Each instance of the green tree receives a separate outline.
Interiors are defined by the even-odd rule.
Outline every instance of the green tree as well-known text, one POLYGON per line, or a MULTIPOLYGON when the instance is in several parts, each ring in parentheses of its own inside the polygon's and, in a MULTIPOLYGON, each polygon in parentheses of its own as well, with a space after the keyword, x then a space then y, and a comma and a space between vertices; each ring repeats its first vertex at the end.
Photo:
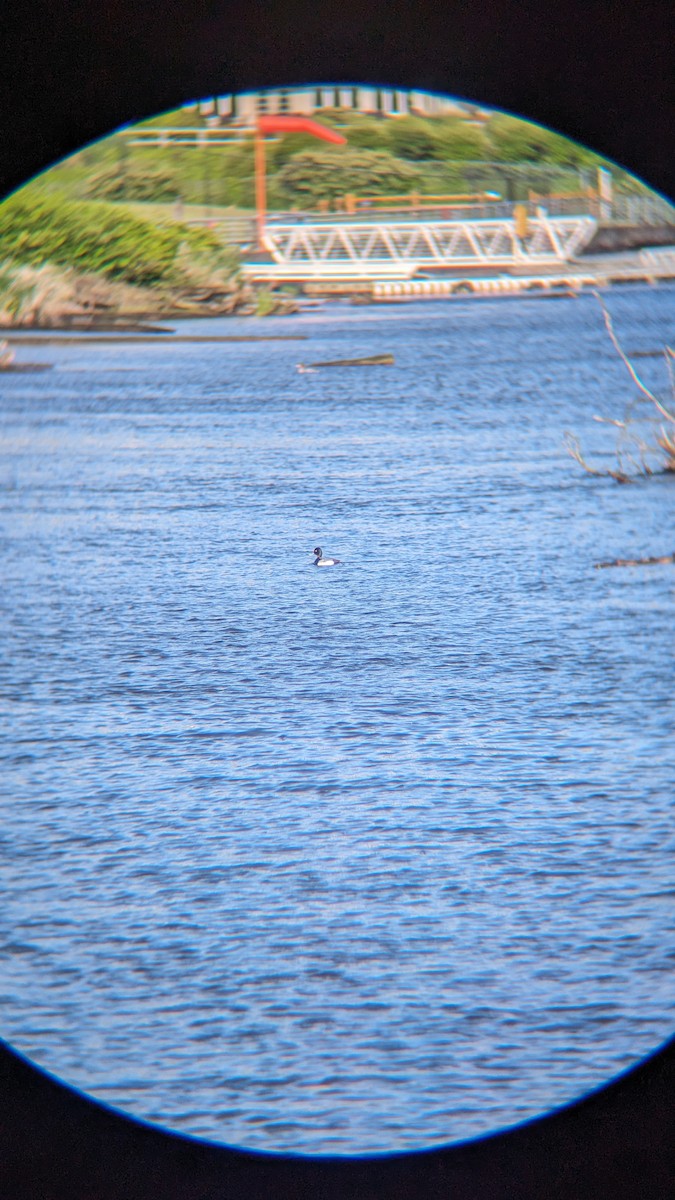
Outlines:
POLYGON ((387 123, 387 137, 388 149, 397 157, 407 160, 416 161, 436 158, 439 145, 438 140, 428 123, 415 118, 407 117, 401 117, 387 123))
MULTIPOLYGON (((281 168, 292 158, 297 154, 317 147, 317 139, 309 133, 298 132, 285 134, 274 141, 267 140, 265 150, 267 166, 270 173, 281 168)), ((249 165, 249 174, 253 163, 253 152, 251 148, 251 157, 249 165)))
POLYGON ((368 194, 381 195, 408 193, 420 187, 422 177, 419 171, 410 164, 382 152, 370 151, 308 151, 295 155, 280 171, 276 180, 277 189, 294 205, 313 207, 321 200, 334 200, 350 193, 358 195, 368 194))

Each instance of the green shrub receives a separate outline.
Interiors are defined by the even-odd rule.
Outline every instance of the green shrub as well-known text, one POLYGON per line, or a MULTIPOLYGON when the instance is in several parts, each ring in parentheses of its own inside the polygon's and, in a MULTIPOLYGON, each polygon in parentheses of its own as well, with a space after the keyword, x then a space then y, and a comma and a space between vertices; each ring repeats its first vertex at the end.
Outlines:
POLYGON ((114 167, 109 167, 99 171, 89 178, 82 192, 84 197, 89 198, 114 201, 127 200, 160 202, 173 200, 180 194, 180 188, 173 174, 169 171, 156 168, 149 170, 134 166, 125 170, 114 167))
POLYGON ((407 117, 402 117, 388 122, 386 127, 387 141, 387 149, 395 156, 406 160, 417 161, 437 158, 438 140, 428 123, 415 118, 407 117))
POLYGON ((37 265, 49 262, 70 266, 82 272, 95 272, 137 285, 169 284, 180 281, 181 273, 175 264, 180 247, 186 246, 197 256, 211 255, 216 262, 224 251, 217 237, 206 231, 194 230, 176 222, 158 226, 138 218, 111 204, 70 201, 26 189, 26 193, 17 192, 0 206, 0 259, 11 258, 18 263, 37 265))
POLYGON ((302 206, 315 206, 320 200, 334 200, 350 193, 358 195, 368 194, 383 195, 408 193, 420 187, 421 173, 410 164, 382 152, 372 151, 356 152, 338 148, 334 151, 307 151, 295 155, 278 173, 276 183, 277 190, 292 203, 302 206))

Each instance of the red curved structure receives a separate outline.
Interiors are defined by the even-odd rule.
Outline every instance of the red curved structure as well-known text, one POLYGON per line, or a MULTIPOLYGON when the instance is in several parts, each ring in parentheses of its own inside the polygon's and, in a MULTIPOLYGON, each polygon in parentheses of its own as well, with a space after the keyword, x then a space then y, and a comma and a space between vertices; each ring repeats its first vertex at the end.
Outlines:
POLYGON ((276 133, 304 132, 326 141, 337 144, 346 144, 346 138, 342 135, 313 119, 301 116, 268 115, 260 115, 256 124, 261 135, 276 133))
POLYGON ((264 231, 266 208, 265 163, 264 138, 266 134, 281 133, 304 132, 322 140, 336 144, 346 144, 346 138, 332 129, 308 117, 279 115, 260 115, 257 120, 255 143, 255 181, 257 237, 259 250, 264 250, 264 231))

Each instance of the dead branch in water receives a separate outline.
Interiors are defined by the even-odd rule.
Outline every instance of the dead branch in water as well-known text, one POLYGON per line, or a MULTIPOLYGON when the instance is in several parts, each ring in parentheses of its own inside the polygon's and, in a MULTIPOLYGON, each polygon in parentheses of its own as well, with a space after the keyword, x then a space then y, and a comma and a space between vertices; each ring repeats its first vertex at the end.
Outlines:
MULTIPOLYGON (((652 402, 662 416, 675 426, 675 413, 665 408, 654 394, 639 377, 634 367, 620 345, 615 333, 611 316, 599 294, 594 292, 602 310, 605 326, 614 347, 640 392, 652 402)), ((652 474, 645 457, 650 448, 629 429, 629 407, 623 421, 595 416, 595 420, 613 425, 619 429, 619 443, 616 448, 617 464, 622 467, 620 439, 630 438, 638 449, 641 461, 641 473, 645 475, 652 474)), ((663 564, 675 564, 675 553, 666 555, 629 559, 622 558, 594 563, 595 568, 633 567, 663 564)), ((600 471, 590 467, 584 460, 577 439, 568 433, 566 437, 567 449, 584 470, 593 475, 607 475, 622 483, 629 482, 631 478, 622 471, 600 471)), ((655 442, 666 454, 665 471, 675 471, 675 430, 661 426, 655 442)), ((672 362, 675 354, 669 346, 665 346, 663 351, 670 381, 672 395, 675 402, 675 381, 672 362)))
MULTIPOLYGON (((657 434, 653 435, 656 446, 648 444, 631 429, 631 405, 627 405, 623 420, 593 416, 594 420, 612 425, 620 431, 615 449, 618 470, 601 470, 591 467, 583 457, 578 440, 568 432, 565 436, 566 446, 569 453, 586 472, 592 475, 610 477, 621 483, 627 483, 637 476, 649 476, 654 473, 647 461, 647 455, 657 447, 666 455, 663 469, 667 472, 675 472, 675 432, 662 426, 657 434), (629 469, 624 466, 624 458, 629 469)), ((594 291, 594 295, 600 307, 607 332, 613 346, 641 394, 653 404, 662 417, 675 426, 675 411, 669 410, 643 381, 620 344, 615 331, 611 315, 599 293, 594 291)), ((673 368, 675 353, 668 345, 663 349, 674 405, 675 401, 675 372, 673 368)))
MULTIPOLYGON (((593 294, 597 299, 602 311, 605 325, 610 338, 614 347, 627 369, 631 377, 639 389, 655 406, 662 416, 671 421, 675 422, 675 414, 664 407, 655 395, 644 383, 638 375, 634 367, 620 345, 616 336, 611 316, 602 298, 598 292, 594 290, 593 294)), ((672 352, 668 346, 666 350, 672 357, 672 352)))
POLYGON ((623 471, 602 470, 596 469, 590 466, 583 457, 578 439, 568 431, 565 434, 565 442, 568 452, 588 474, 598 477, 610 477, 614 479, 619 483, 630 483, 633 479, 623 471))
POLYGON ((632 559, 619 559, 595 563, 594 565, 596 569, 614 567, 630 567, 634 566, 675 563, 675 553, 670 555, 632 559))

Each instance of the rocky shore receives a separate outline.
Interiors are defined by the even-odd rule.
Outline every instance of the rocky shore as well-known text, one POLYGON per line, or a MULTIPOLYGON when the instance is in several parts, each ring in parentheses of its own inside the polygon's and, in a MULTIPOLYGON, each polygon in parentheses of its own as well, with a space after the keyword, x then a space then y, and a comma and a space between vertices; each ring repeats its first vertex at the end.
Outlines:
POLYGON ((22 266, 0 272, 0 329, 130 329, 153 322, 189 317, 218 316, 262 316, 292 313, 299 309, 294 296, 275 294, 234 278, 225 285, 194 287, 183 286, 154 288, 140 287, 107 280, 99 276, 46 264, 39 267, 22 266))

